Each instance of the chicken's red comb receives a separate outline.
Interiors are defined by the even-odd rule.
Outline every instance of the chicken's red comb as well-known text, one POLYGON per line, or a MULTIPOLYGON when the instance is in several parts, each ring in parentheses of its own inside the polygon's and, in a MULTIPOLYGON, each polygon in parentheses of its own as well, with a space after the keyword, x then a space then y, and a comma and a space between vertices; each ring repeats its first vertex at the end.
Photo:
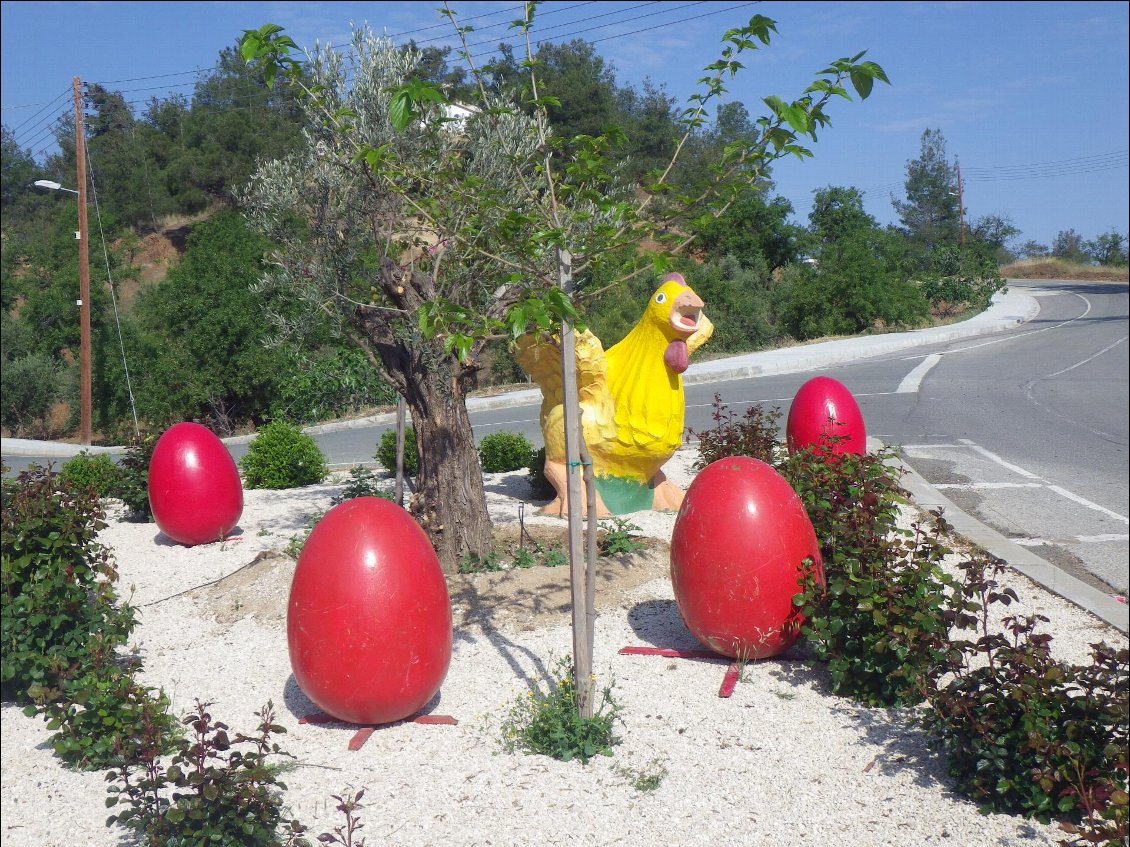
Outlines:
POLYGON ((666 274, 660 282, 664 283, 672 281, 676 282, 683 286, 687 286, 684 277, 679 273, 674 272, 666 274))

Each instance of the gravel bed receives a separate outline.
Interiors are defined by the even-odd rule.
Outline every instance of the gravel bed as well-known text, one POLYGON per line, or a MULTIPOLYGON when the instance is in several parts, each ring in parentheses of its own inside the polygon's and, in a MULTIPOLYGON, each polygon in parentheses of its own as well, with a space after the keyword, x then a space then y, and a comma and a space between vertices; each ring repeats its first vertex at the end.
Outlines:
MULTIPOLYGON (((283 773, 288 809, 317 835, 341 823, 332 795, 364 788, 363 833, 370 845, 731 845, 985 845, 1056 845, 1064 835, 1056 826, 1004 815, 984 816, 952 790, 941 759, 930 751, 907 710, 871 710, 827 693, 826 674, 798 651, 747 666, 731 698, 717 696, 726 662, 617 655, 623 645, 698 648, 682 622, 660 562, 653 577, 628 588, 596 618, 594 669, 623 709, 616 754, 583 764, 503 751, 499 729, 513 703, 572 649, 570 628, 557 617, 501 627, 457 615, 453 655, 447 678, 429 710, 457 718, 458 726, 400 723, 379 728, 355 753, 346 749, 356 727, 298 723, 316 710, 298 688, 289 669, 284 616, 217 608, 218 595, 201 588, 243 568, 262 554, 281 549, 340 488, 330 484, 291 492, 247 491, 241 540, 186 549, 166 542, 153 526, 113 522, 103 533, 121 571, 120 591, 141 609, 135 640, 145 660, 144 681, 169 693, 176 715, 190 712, 196 699, 212 702, 211 713, 236 730, 254 731, 257 711, 270 699, 287 733, 279 742, 295 759, 283 773), (662 777, 652 792, 634 787, 647 774, 662 777)), ((7 704, 2 710, 2 838, 4 847, 104 847, 126 843, 123 830, 107 828, 104 774, 69 771, 52 753, 44 723, 7 704)), ((1057 656, 1083 661, 1093 641, 1127 644, 1118 632, 1018 575, 1010 575, 1024 610, 1048 615, 1057 656)), ((489 477, 488 490, 495 521, 514 520, 525 473, 489 477)), ((628 515, 647 535, 669 541, 673 515, 628 515)), ((685 486, 692 456, 682 450, 667 469, 671 479, 685 486)), ((285 607, 285 581, 278 574, 260 593, 285 607)), ((554 523, 527 510, 524 521, 554 523)))

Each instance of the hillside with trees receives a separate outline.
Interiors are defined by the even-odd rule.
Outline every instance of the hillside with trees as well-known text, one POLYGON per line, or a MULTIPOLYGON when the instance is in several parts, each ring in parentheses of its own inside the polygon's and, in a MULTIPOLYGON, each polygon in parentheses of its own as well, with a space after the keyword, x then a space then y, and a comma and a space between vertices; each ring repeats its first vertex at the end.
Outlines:
MULTIPOLYGON (((263 281, 271 245, 249 223, 241 199, 256 168, 300 149, 311 118, 288 86, 264 84, 263 68, 248 64, 230 47, 189 96, 155 100, 136 110, 120 92, 87 86, 85 127, 89 168, 93 415, 97 441, 123 443, 181 420, 197 420, 228 436, 276 418, 306 424, 390 403, 396 397, 386 369, 318 302, 282 302, 263 281), (301 338, 285 331, 301 320, 301 338)), ((791 202, 775 194, 769 164, 727 199, 720 214, 687 213, 674 222, 667 266, 684 272, 705 300, 717 328, 709 354, 760 349, 795 340, 911 327, 982 305, 1002 283, 999 265, 1013 261, 1057 259, 1083 266, 1126 267, 1126 239, 1113 231, 1088 238, 1068 229, 1050 247, 1028 241, 1001 215, 965 216, 952 193, 957 178, 940 129, 927 129, 919 156, 908 163, 905 196, 892 198, 902 226, 882 227, 865 212, 857 188, 831 185, 819 192, 807 222, 795 221, 791 202)), ((0 419, 5 436, 74 440, 77 434, 78 268, 74 196, 32 188, 38 178, 73 185, 76 173, 74 119, 63 118, 54 129, 58 152, 39 162, 3 127, 0 190, 2 210, 2 373, 0 419)), ((537 49, 557 159, 563 167, 585 160, 593 137, 613 146, 620 167, 612 177, 642 197, 681 137, 680 110, 662 87, 623 85, 592 44, 577 40, 537 49)), ((667 186, 651 208, 657 215, 700 194, 729 150, 765 143, 765 127, 738 101, 713 107, 687 137, 667 186)), ((657 276, 640 265, 640 246, 620 245, 577 275, 575 300, 582 319, 609 345, 628 331, 657 276)), ((472 81, 445 50, 407 48, 411 78, 436 86, 454 101, 473 98, 472 81)), ((485 334, 467 390, 522 379, 504 339, 485 334)), ((504 48, 485 76, 490 96, 519 98, 524 73, 520 59, 504 48)), ((374 257, 360 253, 361 268, 374 257)))

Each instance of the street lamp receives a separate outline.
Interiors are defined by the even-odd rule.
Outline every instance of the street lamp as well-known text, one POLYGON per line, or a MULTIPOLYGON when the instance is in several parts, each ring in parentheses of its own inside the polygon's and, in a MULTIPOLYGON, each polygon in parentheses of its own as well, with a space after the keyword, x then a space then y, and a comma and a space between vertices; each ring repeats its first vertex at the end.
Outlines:
POLYGON ((50 190, 63 191, 76 194, 77 195, 81 193, 77 190, 64 187, 59 183, 54 181, 43 179, 34 182, 34 186, 50 190))
POLYGON ((89 261, 87 245, 87 214, 85 190, 85 163, 80 159, 80 186, 79 190, 67 188, 52 180, 35 180, 34 186, 45 189, 72 193, 78 196, 79 229, 76 233, 76 238, 80 243, 79 259, 80 295, 78 303, 80 310, 80 442, 88 446, 92 443, 91 386, 91 330, 90 307, 89 261))

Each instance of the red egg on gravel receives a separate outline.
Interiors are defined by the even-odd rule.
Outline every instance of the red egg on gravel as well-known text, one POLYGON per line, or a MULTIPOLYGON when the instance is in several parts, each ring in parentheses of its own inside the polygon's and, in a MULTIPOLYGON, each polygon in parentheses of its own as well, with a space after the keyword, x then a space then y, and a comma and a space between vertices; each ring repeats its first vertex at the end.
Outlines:
POLYGON ((363 497, 348 500, 329 511, 314 527, 299 556, 290 592, 287 622, 288 643, 292 671, 301 690, 325 713, 340 720, 361 725, 384 724, 408 718, 424 707, 439 689, 447 673, 452 653, 452 619, 446 583, 439 561, 425 533, 404 509, 383 498, 363 497))
POLYGON ((824 454, 839 455, 850 453, 860 455, 866 454, 866 430, 863 417, 855 398, 843 384, 829 377, 821 376, 807 381, 798 391, 791 405, 786 424, 786 438, 790 454, 808 447, 814 447, 824 454))
POLYGON ((743 659, 757 659, 776 655, 792 645, 804 620, 792 600, 802 589, 799 583, 806 567, 812 567, 823 585, 823 572, 817 539, 803 503, 788 482, 766 463, 746 456, 716 460, 699 473, 688 489, 674 525, 671 546, 671 576, 676 601, 684 622, 699 641, 722 655, 743 659))
POLYGON ((148 495, 155 522, 165 535, 182 545, 193 546, 222 540, 237 524, 243 509, 243 487, 235 462, 220 439, 204 426, 189 421, 171 426, 158 440, 152 454, 148 471, 148 495))

